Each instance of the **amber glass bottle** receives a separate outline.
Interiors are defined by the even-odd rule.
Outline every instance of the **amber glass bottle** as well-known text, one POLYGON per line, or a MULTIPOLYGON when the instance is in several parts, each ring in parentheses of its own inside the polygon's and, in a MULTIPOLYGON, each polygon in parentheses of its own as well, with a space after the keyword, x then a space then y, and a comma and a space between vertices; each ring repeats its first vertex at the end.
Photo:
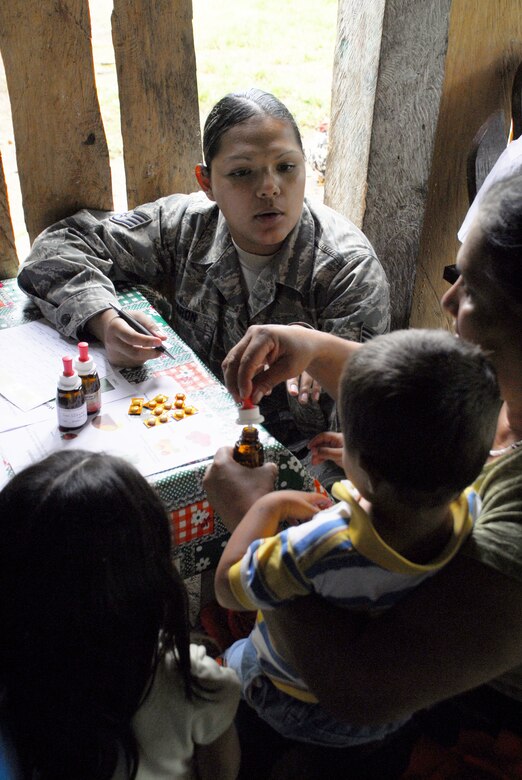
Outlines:
POLYGON ((75 431, 82 427, 87 420, 87 408, 81 379, 73 368, 73 357, 62 357, 63 373, 59 376, 57 388, 56 402, 59 430, 62 432, 75 431))
POLYGON ((264 462, 264 452, 262 443, 259 440, 259 434, 257 429, 253 426, 244 426, 241 437, 235 444, 233 455, 234 459, 241 464, 250 468, 262 466, 264 462))
POLYGON ((94 414, 100 411, 101 407, 101 389, 99 376, 93 359, 89 354, 87 342, 80 342, 78 345, 79 354, 73 364, 74 368, 77 372, 81 379, 84 392, 88 415, 94 414))

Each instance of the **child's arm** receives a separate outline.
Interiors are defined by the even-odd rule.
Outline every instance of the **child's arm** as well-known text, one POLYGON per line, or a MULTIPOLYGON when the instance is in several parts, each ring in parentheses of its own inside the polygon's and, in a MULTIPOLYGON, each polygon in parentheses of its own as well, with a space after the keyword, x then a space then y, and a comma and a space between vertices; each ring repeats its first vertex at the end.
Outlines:
POLYGON ((194 756, 198 780, 235 780, 239 772, 240 760, 240 746, 235 726, 233 722, 228 729, 213 742, 207 745, 194 744, 194 756))
POLYGON ((228 575, 230 568, 242 558, 251 543, 258 539, 273 536, 277 533, 281 520, 303 520, 308 519, 315 514, 329 502, 319 493, 304 493, 286 490, 273 492, 258 499, 248 511, 231 535, 218 564, 215 577, 215 591, 218 602, 224 607, 235 610, 243 610, 247 609, 236 599, 231 589, 228 575))

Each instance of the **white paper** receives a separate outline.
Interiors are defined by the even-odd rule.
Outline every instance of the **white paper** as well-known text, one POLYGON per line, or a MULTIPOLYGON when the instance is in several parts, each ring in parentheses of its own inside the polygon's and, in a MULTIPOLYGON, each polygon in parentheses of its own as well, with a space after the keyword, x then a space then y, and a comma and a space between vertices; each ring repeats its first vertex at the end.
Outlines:
POLYGON ((217 448, 224 445, 233 446, 238 436, 237 426, 231 414, 217 414, 202 407, 197 414, 147 429, 143 421, 148 415, 128 416, 130 397, 104 405, 101 413, 90 420, 79 432, 62 434, 58 429, 55 420, 49 419, 21 428, 0 433, 0 451, 16 473, 32 463, 37 462, 54 451, 72 449, 85 449, 89 451, 101 451, 123 457, 134 465, 145 477, 173 468, 213 457, 217 448))
MULTIPOLYGON (((0 395, 0 432, 22 427, 48 419, 56 421, 57 417, 55 398, 27 411, 22 410, 12 404, 0 395)), ((102 406, 113 401, 135 395, 135 386, 128 382, 119 372, 109 374, 101 380, 102 406)))
MULTIPOLYGON (((77 343, 66 339, 57 332, 50 324, 43 320, 38 320, 32 322, 6 329, 0 331, 0 353, 2 357, 0 364, 0 394, 24 412, 36 407, 53 398, 56 393, 57 378, 63 369, 62 356, 77 354, 77 343)), ((103 347, 90 347, 89 351, 93 358, 100 378, 114 371, 107 359, 103 347)))

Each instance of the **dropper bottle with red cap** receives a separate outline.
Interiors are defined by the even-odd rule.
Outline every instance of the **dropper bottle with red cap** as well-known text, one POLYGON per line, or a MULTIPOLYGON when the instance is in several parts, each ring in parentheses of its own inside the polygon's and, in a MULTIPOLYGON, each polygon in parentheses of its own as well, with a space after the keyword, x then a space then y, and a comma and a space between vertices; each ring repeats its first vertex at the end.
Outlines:
POLYGON ((63 372, 58 379, 56 401, 59 430, 64 432, 77 430, 83 426, 87 420, 87 408, 81 379, 73 367, 73 358, 67 356, 62 358, 63 366, 63 372))
POLYGON ((88 415, 94 414, 100 411, 101 407, 101 396, 100 381, 96 366, 92 357, 89 353, 89 346, 87 342, 83 341, 78 344, 79 355, 74 359, 74 367, 81 379, 84 392, 88 415))

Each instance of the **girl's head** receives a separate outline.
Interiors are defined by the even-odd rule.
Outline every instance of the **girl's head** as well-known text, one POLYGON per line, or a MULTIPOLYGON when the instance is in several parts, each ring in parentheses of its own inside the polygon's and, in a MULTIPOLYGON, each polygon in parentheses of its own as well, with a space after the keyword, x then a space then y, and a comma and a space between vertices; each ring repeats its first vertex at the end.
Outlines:
POLYGON ((3 636, 0 652, 0 674, 7 689, 8 705, 21 754, 42 771, 44 777, 62 778, 111 777, 116 765, 118 744, 122 745, 131 764, 137 755, 129 723, 146 693, 159 657, 176 645, 186 688, 190 692, 188 633, 185 589, 171 562, 168 519, 158 496, 141 475, 123 459, 78 450, 56 453, 15 476, 0 494, 0 618, 3 636))
POLYGON ((226 219, 232 237, 239 247, 253 254, 269 255, 275 253, 298 222, 302 211, 306 178, 304 153, 300 133, 293 117, 286 107, 272 95, 257 89, 252 89, 245 92, 226 95, 213 108, 205 124, 203 143, 205 164, 196 166, 196 176, 200 185, 210 200, 215 201, 226 219))
POLYGON ((492 360, 498 364, 503 349, 509 342, 514 343, 512 336, 513 332, 519 333, 522 326, 522 176, 518 175, 494 185, 486 194, 480 206, 474 223, 458 253, 457 266, 460 277, 442 299, 443 306, 455 317, 457 331, 462 337, 479 344, 491 353, 492 360))

